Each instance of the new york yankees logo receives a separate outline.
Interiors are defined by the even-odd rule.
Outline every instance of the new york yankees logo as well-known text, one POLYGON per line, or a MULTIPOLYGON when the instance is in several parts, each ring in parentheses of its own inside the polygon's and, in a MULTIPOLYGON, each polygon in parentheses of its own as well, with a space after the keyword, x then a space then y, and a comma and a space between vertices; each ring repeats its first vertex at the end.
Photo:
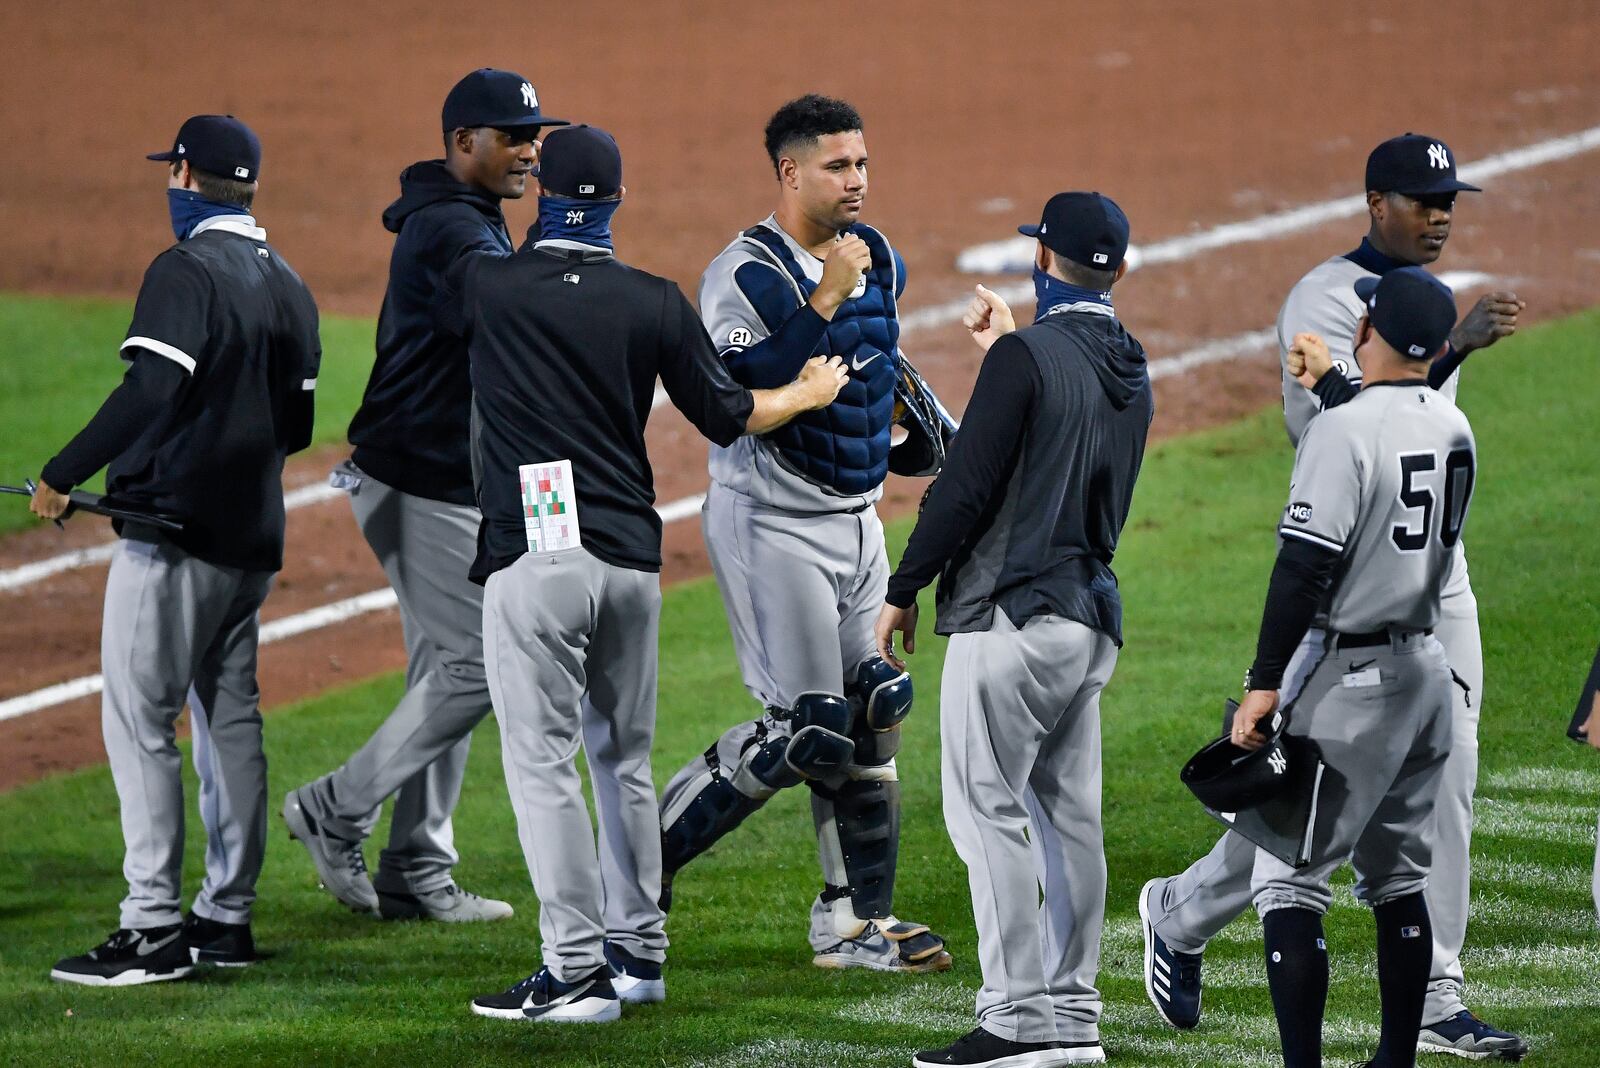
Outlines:
POLYGON ((524 82, 521 87, 521 95, 525 106, 529 108, 537 108, 539 103, 534 89, 529 82, 524 82))
POLYGON ((1451 165, 1446 147, 1438 142, 1429 147, 1428 154, 1430 166, 1437 169, 1448 169, 1451 165))
POLYGON ((569 210, 566 214, 566 223, 569 225, 578 225, 583 223, 584 219, 584 210, 569 210))
POLYGON ((1274 774, 1279 775, 1284 774, 1287 768, 1287 759, 1281 750, 1274 750, 1268 757, 1269 764, 1274 774))

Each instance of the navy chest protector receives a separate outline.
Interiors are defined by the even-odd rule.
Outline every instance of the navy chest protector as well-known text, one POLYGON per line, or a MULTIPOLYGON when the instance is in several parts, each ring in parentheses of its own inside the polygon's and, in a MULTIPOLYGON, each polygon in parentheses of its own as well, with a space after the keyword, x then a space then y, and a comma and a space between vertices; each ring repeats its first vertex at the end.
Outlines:
MULTIPOLYGON (((868 244, 872 265, 856 295, 839 307, 812 355, 836 355, 846 359, 850 378, 833 403, 823 409, 803 413, 765 437, 776 449, 785 466, 842 496, 865 494, 880 485, 888 474, 896 383, 899 379, 898 324, 895 294, 898 282, 894 257, 886 240, 876 230, 858 223, 848 230, 868 244)), ((786 272, 795 286, 797 309, 816 290, 781 235, 760 224, 744 232, 743 238, 761 247, 764 257, 786 272)))

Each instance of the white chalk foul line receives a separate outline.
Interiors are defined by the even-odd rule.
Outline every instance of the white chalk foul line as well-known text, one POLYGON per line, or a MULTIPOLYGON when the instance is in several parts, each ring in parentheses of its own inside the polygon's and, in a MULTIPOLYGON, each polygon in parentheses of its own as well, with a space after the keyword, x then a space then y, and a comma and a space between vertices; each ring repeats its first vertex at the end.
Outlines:
MULTIPOLYGON (((1365 196, 1359 195, 1328 200, 1159 241, 1147 246, 1134 246, 1128 251, 1135 267, 1185 261, 1205 251, 1285 236, 1341 219, 1357 216, 1366 210, 1365 196)), ((1489 156, 1458 168, 1462 180, 1477 182, 1563 160, 1600 148, 1600 125, 1580 132, 1489 156)), ((1020 235, 967 248, 957 256, 957 270, 967 273, 997 274, 1031 270, 1036 240, 1020 235)), ((940 305, 941 323, 958 319, 967 302, 940 305)), ((1018 287, 1024 297, 1031 287, 1018 287)), ((930 314, 937 309, 922 309, 930 314)))

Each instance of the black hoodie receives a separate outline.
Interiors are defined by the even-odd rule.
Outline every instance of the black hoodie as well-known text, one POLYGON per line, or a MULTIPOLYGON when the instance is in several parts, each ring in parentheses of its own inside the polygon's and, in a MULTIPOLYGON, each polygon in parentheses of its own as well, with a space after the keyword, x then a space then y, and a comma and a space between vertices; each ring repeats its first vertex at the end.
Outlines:
POLYGON ((415 163, 400 175, 401 195, 383 214, 383 226, 397 236, 391 257, 389 279, 377 328, 376 358, 362 402, 348 430, 356 465, 378 480, 412 495, 458 504, 475 503, 468 445, 471 401, 466 345, 441 327, 445 274, 460 257, 476 252, 506 257, 514 250, 497 197, 480 188, 457 182, 439 159, 415 163))
POLYGON ((939 573, 937 632, 944 634, 990 629, 994 607, 1000 607, 1018 629, 1037 615, 1058 615, 1106 633, 1121 645, 1121 602, 1110 564, 1129 509, 1153 411, 1153 397, 1142 347, 1113 316, 1068 310, 999 339, 988 351, 944 468, 931 487, 905 553, 888 586, 887 601, 904 608, 939 573))

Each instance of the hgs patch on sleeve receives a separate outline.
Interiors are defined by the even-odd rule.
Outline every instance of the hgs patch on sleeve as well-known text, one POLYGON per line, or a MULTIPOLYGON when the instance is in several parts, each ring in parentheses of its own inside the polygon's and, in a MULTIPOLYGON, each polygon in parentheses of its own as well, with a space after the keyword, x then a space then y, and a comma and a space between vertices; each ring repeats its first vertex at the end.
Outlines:
POLYGON ((1297 501, 1290 504, 1287 510, 1287 517, 1298 524, 1306 524, 1311 520, 1313 511, 1311 503, 1297 501))

